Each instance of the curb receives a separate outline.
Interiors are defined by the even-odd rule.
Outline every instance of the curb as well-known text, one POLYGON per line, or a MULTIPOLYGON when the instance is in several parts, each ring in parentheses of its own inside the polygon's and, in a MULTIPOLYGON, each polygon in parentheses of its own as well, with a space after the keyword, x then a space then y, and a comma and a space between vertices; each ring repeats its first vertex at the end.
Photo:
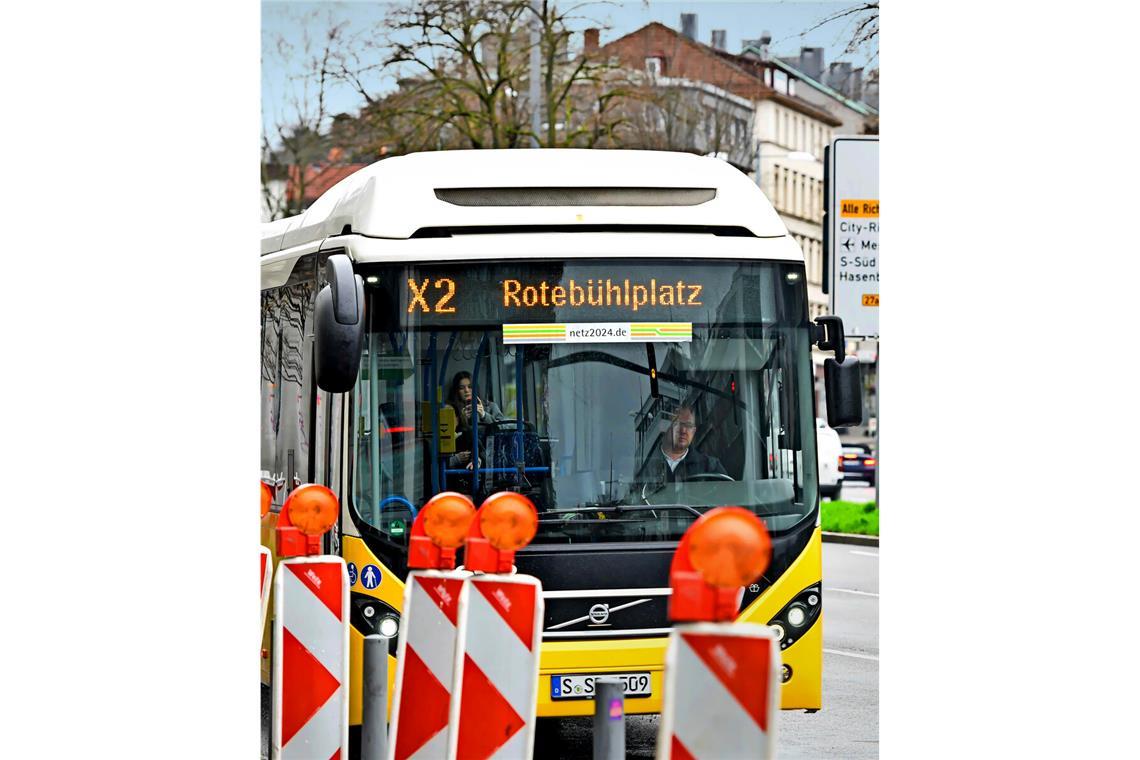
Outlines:
POLYGON ((829 532, 822 532, 822 541, 826 543, 839 543, 879 547, 879 537, 870 535, 852 534, 829 532))

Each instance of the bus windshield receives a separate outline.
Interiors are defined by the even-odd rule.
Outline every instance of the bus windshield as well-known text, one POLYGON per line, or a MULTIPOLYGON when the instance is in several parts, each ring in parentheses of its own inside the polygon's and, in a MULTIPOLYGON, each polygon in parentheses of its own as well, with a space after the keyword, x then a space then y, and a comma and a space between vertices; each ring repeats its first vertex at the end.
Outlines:
POLYGON ((817 487, 809 323, 802 263, 585 259, 564 261, 360 265, 366 284, 368 333, 353 405, 353 513, 395 545, 405 545, 413 516, 433 494, 450 490, 469 494, 477 507, 488 494, 509 489, 526 494, 540 511, 536 544, 677 540, 696 517, 713 506, 737 505, 755 512, 773 532, 788 530, 813 514, 817 487))

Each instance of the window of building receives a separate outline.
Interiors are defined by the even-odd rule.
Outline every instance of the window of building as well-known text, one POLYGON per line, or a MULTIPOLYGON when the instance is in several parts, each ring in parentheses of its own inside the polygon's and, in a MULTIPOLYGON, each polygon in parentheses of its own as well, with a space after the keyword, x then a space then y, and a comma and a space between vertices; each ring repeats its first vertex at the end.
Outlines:
POLYGON ((774 84, 773 86, 776 91, 782 93, 787 94, 788 88, 788 77, 783 71, 774 71, 774 84))
POLYGON ((664 59, 661 57, 647 57, 645 60, 645 67, 648 74, 653 77, 663 76, 665 68, 664 63, 664 59))

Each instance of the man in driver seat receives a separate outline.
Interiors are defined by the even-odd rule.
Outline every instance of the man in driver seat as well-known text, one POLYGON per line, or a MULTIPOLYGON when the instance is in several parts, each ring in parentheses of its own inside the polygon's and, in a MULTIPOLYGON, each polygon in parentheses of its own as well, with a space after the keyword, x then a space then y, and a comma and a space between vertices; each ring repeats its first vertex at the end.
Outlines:
POLYGON ((725 469, 717 457, 703 454, 691 446, 697 427, 694 411, 689 405, 681 405, 677 410, 674 418, 664 436, 660 450, 665 466, 662 474, 665 482, 680 482, 701 474, 713 474, 728 475, 725 469))

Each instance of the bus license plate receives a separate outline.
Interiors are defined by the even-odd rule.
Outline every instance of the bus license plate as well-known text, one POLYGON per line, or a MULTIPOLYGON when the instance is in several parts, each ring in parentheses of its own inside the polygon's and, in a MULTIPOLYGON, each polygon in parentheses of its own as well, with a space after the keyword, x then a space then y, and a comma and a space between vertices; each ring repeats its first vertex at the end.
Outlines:
POLYGON ((612 677, 620 679, 624 685, 624 692, 626 697, 646 697, 651 696, 650 674, 646 672, 632 673, 555 675, 551 675, 551 699, 594 699, 594 682, 597 677, 612 677))

